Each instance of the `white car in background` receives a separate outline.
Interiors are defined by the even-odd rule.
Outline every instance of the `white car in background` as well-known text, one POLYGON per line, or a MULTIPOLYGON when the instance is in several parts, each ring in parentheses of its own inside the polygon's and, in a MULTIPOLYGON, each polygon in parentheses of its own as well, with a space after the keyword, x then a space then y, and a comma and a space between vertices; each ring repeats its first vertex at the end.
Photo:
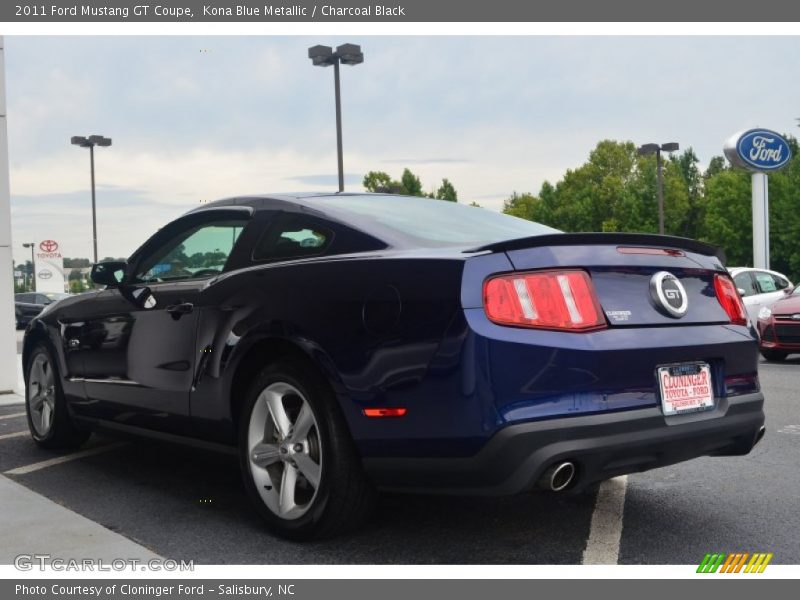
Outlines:
POLYGON ((733 267, 728 269, 739 292, 742 297, 750 319, 753 324, 757 323, 758 314, 762 307, 768 307, 781 298, 785 297, 786 290, 791 290, 793 286, 792 282, 783 274, 771 270, 745 267, 733 267))

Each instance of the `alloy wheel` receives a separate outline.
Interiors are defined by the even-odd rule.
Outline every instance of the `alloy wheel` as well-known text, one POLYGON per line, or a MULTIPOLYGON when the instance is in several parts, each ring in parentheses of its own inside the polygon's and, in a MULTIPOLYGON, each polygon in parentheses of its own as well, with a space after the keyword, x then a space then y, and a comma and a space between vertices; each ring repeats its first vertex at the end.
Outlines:
POLYGON ((311 508, 318 492, 322 471, 322 451, 317 421, 311 405, 298 389, 286 382, 277 382, 269 385, 259 394, 250 416, 247 440, 249 463, 251 475, 262 499, 271 512, 282 519, 291 520, 299 518, 311 508))
POLYGON ((55 409, 55 380, 52 366, 48 357, 41 352, 35 356, 30 369, 28 390, 31 422, 37 434, 43 438, 51 431, 55 409))

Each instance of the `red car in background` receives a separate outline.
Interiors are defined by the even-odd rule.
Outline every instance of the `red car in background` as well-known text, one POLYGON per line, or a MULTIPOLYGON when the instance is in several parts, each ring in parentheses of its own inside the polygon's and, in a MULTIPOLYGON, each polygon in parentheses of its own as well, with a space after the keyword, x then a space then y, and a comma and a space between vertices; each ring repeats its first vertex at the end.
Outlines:
POLYGON ((760 336, 760 350, 765 359, 772 361, 782 361, 791 353, 800 353, 800 284, 790 291, 787 290, 786 296, 768 307, 762 307, 759 312, 757 325, 760 336))

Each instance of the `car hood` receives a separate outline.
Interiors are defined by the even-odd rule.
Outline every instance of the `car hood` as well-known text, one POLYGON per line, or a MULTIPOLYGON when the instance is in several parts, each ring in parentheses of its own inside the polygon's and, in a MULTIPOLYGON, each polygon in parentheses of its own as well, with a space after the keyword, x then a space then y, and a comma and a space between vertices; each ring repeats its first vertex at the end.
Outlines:
POLYGON ((789 314, 800 313, 800 295, 793 295, 781 299, 774 303, 771 309, 773 314, 789 314))

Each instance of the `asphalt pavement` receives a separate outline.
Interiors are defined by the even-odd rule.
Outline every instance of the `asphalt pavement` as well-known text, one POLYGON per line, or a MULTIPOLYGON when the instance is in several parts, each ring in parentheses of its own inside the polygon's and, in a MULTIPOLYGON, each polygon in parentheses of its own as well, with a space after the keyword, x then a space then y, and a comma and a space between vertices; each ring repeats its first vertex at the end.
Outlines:
MULTIPOLYGON (((596 492, 577 496, 562 496, 539 493, 499 499, 383 494, 372 522, 361 531, 329 541, 300 544, 274 538, 262 526, 246 499, 235 458, 151 441, 125 441, 94 435, 80 455, 68 455, 62 463, 51 459, 66 455, 41 450, 23 433, 27 428, 22 405, 0 407, 0 472, 10 480, 157 555, 178 560, 194 559, 197 564, 354 563, 384 564, 577 564, 582 562, 596 509, 596 492)), ((764 440, 748 457, 704 458, 628 477, 619 501, 616 559, 620 564, 697 564, 707 552, 774 552, 773 563, 800 564, 800 406, 796 394, 800 378, 800 354, 781 364, 761 363, 760 373, 767 406, 767 431, 764 440)), ((17 518, 6 510, 0 523, 0 539, 14 542, 15 549, 26 552, 27 534, 17 526, 13 538, 7 537, 17 518)), ((36 540, 35 526, 31 526, 29 541, 36 540)))

